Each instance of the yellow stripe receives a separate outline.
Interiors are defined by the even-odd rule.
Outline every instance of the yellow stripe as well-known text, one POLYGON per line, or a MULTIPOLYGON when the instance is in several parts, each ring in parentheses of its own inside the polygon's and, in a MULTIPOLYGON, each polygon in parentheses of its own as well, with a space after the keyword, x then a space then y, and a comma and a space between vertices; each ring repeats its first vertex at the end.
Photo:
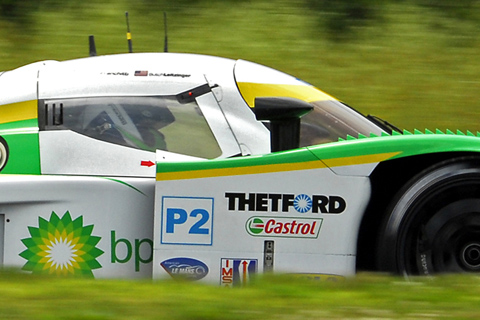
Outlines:
POLYGON ((370 155, 359 156, 349 157, 337 158, 322 160, 328 167, 348 166, 353 165, 357 165, 371 163, 376 163, 384 161, 393 157, 401 153, 402 152, 392 152, 390 153, 385 153, 370 155))
POLYGON ((257 97, 283 97, 296 98, 307 102, 331 100, 336 100, 335 98, 312 86, 308 85, 298 85, 276 84, 253 83, 245 82, 239 82, 238 85, 239 89, 244 99, 250 107, 254 108, 254 99, 257 97))
POLYGON ((388 153, 360 156, 337 158, 320 161, 312 161, 297 163, 274 164, 243 167, 211 169, 174 172, 163 172, 157 173, 156 178, 157 181, 192 179, 241 175, 281 172, 301 170, 316 169, 331 167, 353 165, 357 165, 371 163, 377 163, 388 159, 400 153, 401 152, 391 152, 393 153, 388 153))
POLYGON ((310 161, 308 162, 292 163, 278 164, 262 165, 242 167, 199 170, 176 172, 157 173, 157 180, 170 180, 191 179, 226 176, 241 175, 265 173, 278 172, 301 170, 320 168, 325 168, 325 165, 320 161, 310 161))
POLYGON ((37 100, 30 100, 32 101, 27 101, 9 104, 0 106, 0 124, 5 123, 16 121, 26 120, 33 119, 37 118, 38 113, 37 112, 37 100))
POLYGON ((131 40, 132 39, 131 34, 129 31, 127 34, 127 40, 131 40))

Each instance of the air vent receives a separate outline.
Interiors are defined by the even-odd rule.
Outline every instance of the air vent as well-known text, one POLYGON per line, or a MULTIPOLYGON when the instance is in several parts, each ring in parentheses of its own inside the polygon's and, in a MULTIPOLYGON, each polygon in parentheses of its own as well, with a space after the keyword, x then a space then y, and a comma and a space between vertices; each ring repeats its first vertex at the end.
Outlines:
POLYGON ((63 103, 46 103, 45 106, 45 115, 46 123, 45 121, 46 126, 58 126, 63 124, 63 103))

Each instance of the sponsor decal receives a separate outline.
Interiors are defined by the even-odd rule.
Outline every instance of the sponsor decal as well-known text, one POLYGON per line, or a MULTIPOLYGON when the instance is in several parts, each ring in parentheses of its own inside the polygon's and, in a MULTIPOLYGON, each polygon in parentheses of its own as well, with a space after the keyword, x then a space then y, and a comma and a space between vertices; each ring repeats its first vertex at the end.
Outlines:
MULTIPOLYGON (((188 78, 192 76, 190 74, 174 73, 161 73, 149 72, 145 70, 137 70, 135 71, 134 72, 134 76, 139 76, 160 77, 165 77, 182 78, 188 78)), ((113 76, 129 76, 130 74, 129 72, 119 71, 115 72, 103 72, 99 73, 102 75, 113 76)))
POLYGON ((301 194, 297 195, 293 194, 263 193, 240 193, 226 192, 225 196, 228 201, 228 211, 235 211, 264 212, 291 212, 306 213, 339 214, 345 211, 347 204, 343 197, 332 195, 314 195, 310 196, 306 194, 301 194))
POLYGON ((323 219, 319 218, 306 218, 284 217, 252 217, 247 220, 246 225, 247 233, 253 236, 264 236, 292 238, 316 238, 318 237, 323 219))
POLYGON ((129 73, 127 72, 108 72, 104 73, 102 72, 101 74, 109 75, 118 76, 129 76, 129 73))
POLYGON ((258 263, 256 259, 229 259, 221 258, 221 277, 220 282, 222 286, 230 287, 241 286, 246 285, 257 272, 258 263))
POLYGON ((174 258, 163 261, 161 265, 170 276, 175 279, 179 279, 191 281, 195 281, 199 280, 203 278, 208 274, 209 270, 206 264, 201 261, 194 259, 181 257, 183 258, 174 258))
POLYGON ((147 75, 157 77, 172 77, 187 78, 191 76, 190 74, 186 74, 170 73, 150 73, 147 75))
POLYGON ((22 269, 37 274, 72 275, 77 275, 93 277, 92 270, 103 267, 96 259, 105 252, 95 247, 102 238, 92 235, 94 225, 83 226, 83 216, 80 216, 73 221, 68 210, 61 218, 53 211, 48 221, 40 217, 38 219, 38 227, 29 226, 28 229, 31 237, 20 240, 28 248, 19 254, 23 258, 27 260, 22 269))
POLYGON ((138 70, 134 72, 134 76, 146 76, 148 75, 148 71, 142 70, 138 70))
POLYGON ((213 237, 213 224, 214 202, 214 198, 198 197, 177 197, 163 196, 162 201, 161 232, 161 244, 199 245, 212 245, 213 237))
POLYGON ((123 264, 128 263, 133 260, 134 264, 135 272, 140 272, 142 265, 151 263, 153 259, 153 241, 147 238, 130 240, 126 238, 118 237, 115 230, 111 230, 111 258, 110 260, 112 264, 118 263, 123 264))

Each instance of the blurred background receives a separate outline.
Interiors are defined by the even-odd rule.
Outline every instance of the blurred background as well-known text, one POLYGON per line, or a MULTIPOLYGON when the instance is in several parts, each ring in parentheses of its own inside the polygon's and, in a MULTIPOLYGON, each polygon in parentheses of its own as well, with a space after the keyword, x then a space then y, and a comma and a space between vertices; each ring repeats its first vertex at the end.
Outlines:
POLYGON ((129 13, 134 52, 164 51, 164 24, 163 13, 167 12, 169 51, 207 54, 254 61, 284 71, 310 83, 338 98, 365 114, 375 114, 406 130, 442 129, 480 131, 480 1, 476 0, 246 0, 108 0, 101 1, 84 0, 0 0, 0 70, 9 70, 38 60, 63 60, 88 56, 88 35, 95 35, 98 55, 127 52, 125 10, 129 13))

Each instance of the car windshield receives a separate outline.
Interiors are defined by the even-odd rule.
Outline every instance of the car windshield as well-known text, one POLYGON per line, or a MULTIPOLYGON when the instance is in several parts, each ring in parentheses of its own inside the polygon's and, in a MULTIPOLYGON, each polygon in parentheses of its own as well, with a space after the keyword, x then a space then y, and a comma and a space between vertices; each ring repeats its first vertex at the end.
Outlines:
POLYGON ((317 101, 310 103, 315 107, 312 111, 301 119, 301 123, 300 146, 302 147, 338 141, 339 138, 346 139, 347 135, 358 137, 358 133, 368 136, 372 133, 379 136, 384 130, 355 110, 336 100, 325 100, 323 101, 317 101))

